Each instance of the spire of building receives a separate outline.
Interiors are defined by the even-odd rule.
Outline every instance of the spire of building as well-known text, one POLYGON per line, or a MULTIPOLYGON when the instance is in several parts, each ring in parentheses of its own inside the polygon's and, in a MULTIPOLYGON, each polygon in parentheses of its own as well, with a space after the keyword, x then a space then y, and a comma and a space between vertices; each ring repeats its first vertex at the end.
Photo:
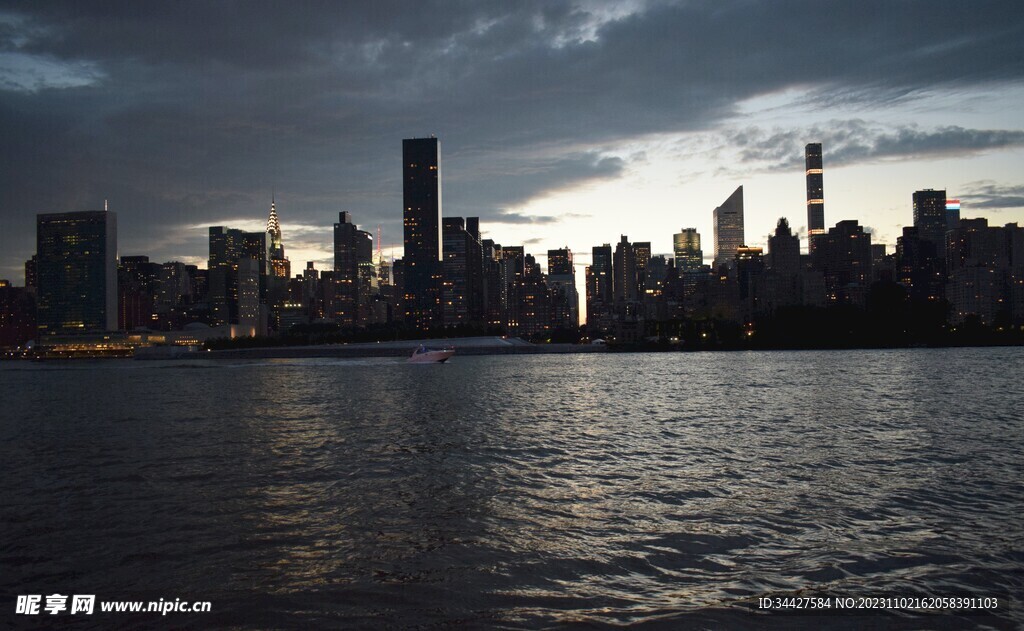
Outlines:
POLYGON ((285 255, 282 240, 282 234, 279 219, 276 210, 276 201, 275 196, 272 192, 272 201, 268 218, 266 232, 269 238, 269 249, 270 261, 273 272, 273 275, 285 278, 290 278, 290 264, 285 255))
POLYGON ((268 219, 266 231, 271 237, 272 248, 281 246, 281 232, 279 220, 276 210, 276 202, 272 193, 272 202, 268 219))

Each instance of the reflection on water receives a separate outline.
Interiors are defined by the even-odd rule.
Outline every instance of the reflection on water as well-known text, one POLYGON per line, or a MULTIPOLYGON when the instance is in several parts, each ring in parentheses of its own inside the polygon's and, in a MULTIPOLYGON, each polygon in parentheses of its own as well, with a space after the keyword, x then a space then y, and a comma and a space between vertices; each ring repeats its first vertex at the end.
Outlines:
MULTIPOLYGON (((0 436, 4 477, 1 562, 4 593, 97 593, 99 598, 192 597, 215 603, 203 623, 264 627, 467 624, 533 627, 573 621, 666 625, 762 624, 746 603, 761 595, 1012 596, 1022 593, 1022 429, 1017 375, 1024 353, 1016 348, 949 350, 491 357, 459 357, 443 366, 412 366, 392 359, 6 365, 0 371, 9 394, 0 436)), ((942 625, 1024 624, 1018 605, 989 616, 927 618, 942 625)), ((858 618, 876 625, 894 618, 858 618)))

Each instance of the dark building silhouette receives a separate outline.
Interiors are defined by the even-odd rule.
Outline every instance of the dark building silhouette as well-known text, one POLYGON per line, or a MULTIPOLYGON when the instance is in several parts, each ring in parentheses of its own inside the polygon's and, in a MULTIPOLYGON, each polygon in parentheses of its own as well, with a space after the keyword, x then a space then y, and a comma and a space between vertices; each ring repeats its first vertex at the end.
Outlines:
POLYGON ((952 307, 952 321, 956 324, 962 323, 968 316, 975 316, 981 324, 990 326, 999 321, 1009 324, 1012 320, 1014 275, 1012 266, 1014 233, 1019 231, 1015 224, 999 227, 989 226, 985 218, 959 220, 959 225, 947 234, 948 278, 946 285, 946 297, 952 307))
POLYGON ((762 248, 742 246, 737 250, 735 267, 736 271, 737 293, 739 301, 740 315, 744 322, 748 322, 763 309, 765 285, 765 267, 762 248))
POLYGON ((490 327, 503 327, 506 318, 505 314, 507 302, 507 284, 505 280, 505 268, 501 246, 490 239, 486 239, 481 242, 483 265, 483 305, 485 322, 490 327))
POLYGON ((192 280, 187 265, 181 262, 171 261, 159 266, 158 276, 153 304, 153 313, 156 320, 150 328, 165 330, 175 330, 180 329, 190 322, 189 306, 193 303, 192 280))
POLYGON ((798 305, 802 304, 802 281, 803 266, 801 260, 799 237, 793 233, 786 218, 779 218, 774 234, 768 237, 768 252, 766 257, 766 300, 770 309, 798 305))
POLYGON ((21 346, 36 337, 35 301, 33 291, 26 287, 13 287, 8 280, 0 280, 0 348, 21 346))
POLYGON ((637 289, 636 292, 637 300, 643 300, 647 283, 647 277, 648 267, 652 253, 650 242, 634 242, 633 244, 635 271, 637 289))
POLYGON ((587 322, 588 329, 592 331, 607 330, 611 323, 611 314, 614 303, 613 278, 613 256, 610 244, 592 247, 592 264, 586 268, 586 288, 587 322))
POLYGON ((1024 326, 1024 227, 1019 227, 1015 222, 1005 225, 1009 253, 1010 271, 1009 303, 1010 303, 1011 324, 1019 328, 1024 326))
POLYGON ((25 281, 25 288, 33 293, 35 292, 38 284, 37 277, 37 255, 33 255, 30 259, 26 260, 24 267, 25 281))
POLYGON ((595 279, 595 290, 593 296, 596 301, 610 304, 614 301, 613 286, 613 258, 612 249, 609 244, 592 247, 592 267, 595 279))
POLYGON ((47 335, 113 331, 118 328, 117 305, 117 226, 115 213, 104 210, 37 215, 37 325, 40 335, 47 335))
POLYGON ((239 230, 217 226, 209 228, 209 258, 208 262, 209 282, 209 297, 214 325, 224 325, 238 322, 238 287, 237 262, 243 255, 243 233, 239 230))
POLYGON ((573 257, 570 248, 565 248, 548 250, 548 276, 557 276, 574 275, 573 257))
POLYGON ((503 281, 506 287, 505 294, 504 325, 509 333, 518 334, 523 332, 524 322, 523 313, 526 255, 522 246, 509 246, 501 249, 503 273, 503 281))
POLYGON ((895 258, 895 280, 907 289, 908 295, 913 302, 934 302, 940 300, 943 295, 942 275, 938 268, 935 253, 935 243, 921 239, 919 228, 907 226, 903 228, 902 236, 897 239, 895 258))
POLYGON ((298 302, 302 304, 305 309, 308 319, 310 322, 323 318, 324 316, 322 297, 320 290, 320 272, 316 269, 314 261, 307 261, 306 267, 303 271, 301 277, 297 276, 296 279, 301 278, 301 288, 298 302))
POLYGON ((645 284, 643 290, 644 318, 654 320, 662 320, 667 319, 666 306, 663 299, 669 264, 669 260, 663 255, 654 255, 649 258, 645 278, 645 284))
POLYGON ((872 261, 873 279, 876 281, 895 282, 895 270, 894 257, 887 254, 887 246, 884 244, 872 244, 872 261))
POLYGON ((465 221, 461 218, 443 218, 443 288, 441 296, 443 304, 444 322, 445 326, 483 322, 483 283, 482 248, 479 238, 479 225, 478 218, 469 218, 465 221))
POLYGON ((822 147, 821 143, 808 143, 805 148, 805 161, 808 239, 809 249, 814 249, 814 239, 825 232, 823 188, 823 168, 822 147))
POLYGON ((637 342, 643 335, 643 305, 641 298, 637 267, 637 251, 623 234, 613 254, 613 289, 615 298, 613 328, 615 339, 629 343, 637 342))
POLYGON ((567 247, 565 248, 548 250, 548 270, 547 281, 551 297, 552 316, 551 321, 551 327, 576 330, 579 325, 578 293, 576 289, 576 278, 572 251, 567 247))
POLYGON ((344 327, 352 327, 367 324, 371 296, 372 280, 370 274, 372 266, 372 237, 369 232, 361 230, 352 222, 351 214, 343 211, 339 213, 339 221, 334 226, 334 299, 331 305, 331 315, 337 323, 344 327))
POLYGON ((616 246, 613 258, 613 288, 616 310, 621 311, 626 303, 635 303, 638 299, 637 271, 636 262, 636 252, 626 236, 621 234, 620 241, 616 246))
POLYGON ((933 245, 938 269, 942 271, 945 259, 945 248, 947 227, 946 190, 940 190, 926 189, 917 191, 913 195, 913 217, 914 227, 918 229, 918 233, 921 239, 933 245))
POLYGON ((118 326, 120 330, 130 331, 137 328, 157 328, 154 320, 160 270, 160 264, 150 262, 149 256, 121 256, 118 268, 118 326))
POLYGON ((392 261, 391 265, 392 281, 394 285, 393 290, 394 299, 393 306, 394 321, 400 323, 404 323, 407 310, 405 304, 405 264, 404 259, 399 258, 392 261))
POLYGON ((711 283, 714 277, 710 266, 703 265, 697 268, 676 270, 677 284, 673 291, 678 298, 677 309, 676 313, 680 316, 693 317, 697 316, 706 317, 709 313, 710 306, 709 301, 711 283))
POLYGON ((167 308, 174 308, 191 301, 192 297, 192 282, 186 264, 176 261, 163 263, 160 268, 157 305, 167 308))
POLYGON ((743 187, 739 186, 722 204, 713 211, 714 243, 714 266, 716 270, 722 266, 733 266, 737 249, 745 244, 744 228, 744 214, 743 187))
POLYGON ((524 258, 524 273, 522 282, 520 316, 520 324, 517 333, 526 337, 534 337, 541 336, 551 329, 551 306, 549 292, 547 283, 543 276, 540 265, 536 261, 534 256, 527 254, 524 258))
POLYGON ((268 264, 268 249, 267 232, 249 232, 218 226, 209 228, 209 258, 208 267, 209 297, 213 324, 218 325, 238 325, 240 335, 261 335, 266 333, 268 314, 265 302, 268 264))
POLYGON ((856 220, 846 220, 839 222, 825 234, 819 237, 812 259, 816 268, 821 271, 824 277, 827 302, 831 305, 847 304, 863 307, 866 303, 867 292, 872 278, 872 268, 871 237, 856 220))
POLYGON ((441 227, 442 203, 439 141, 435 138, 403 139, 404 275, 404 294, 407 323, 422 330, 442 323, 443 314, 440 299, 443 249, 441 227))

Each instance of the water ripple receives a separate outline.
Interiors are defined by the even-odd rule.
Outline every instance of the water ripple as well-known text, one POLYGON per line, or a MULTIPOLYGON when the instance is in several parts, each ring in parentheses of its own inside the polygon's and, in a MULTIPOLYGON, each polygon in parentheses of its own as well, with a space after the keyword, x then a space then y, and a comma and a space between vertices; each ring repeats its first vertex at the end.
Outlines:
MULTIPOLYGON (((0 524, 0 578, 4 593, 97 593, 101 598, 186 597, 214 601, 210 617, 95 619, 84 626, 391 627, 603 628, 627 624, 648 628, 770 626, 779 619, 751 612, 750 599, 768 595, 901 596, 995 596, 1013 603, 991 615, 933 614, 923 618, 895 613, 830 619, 829 627, 1024 626, 1018 594, 1024 593, 1022 423, 1016 375, 1024 354, 1016 348, 907 351, 468 357, 425 371, 394 360, 307 360, 137 364, 128 362, 0 367, 9 392, 0 438, 4 478, 0 524)), ((822 617, 786 618, 786 626, 818 628, 822 617)))

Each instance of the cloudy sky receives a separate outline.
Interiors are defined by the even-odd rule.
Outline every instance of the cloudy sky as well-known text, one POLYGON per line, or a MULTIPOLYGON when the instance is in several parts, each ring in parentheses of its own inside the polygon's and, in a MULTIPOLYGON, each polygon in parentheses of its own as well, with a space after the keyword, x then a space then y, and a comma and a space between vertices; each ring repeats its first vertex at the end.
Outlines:
POLYGON ((874 241, 894 245, 902 226, 912 223, 911 196, 915 189, 944 188, 962 200, 964 217, 985 216, 998 225, 1024 219, 1024 13, 1017 2, 863 0, 844 2, 790 0, 529 2, 103 2, 0 2, 0 276, 21 283, 23 263, 34 251, 35 213, 101 209, 105 199, 118 214, 120 254, 147 254, 155 261, 180 260, 206 265, 208 225, 262 229, 274 191, 292 267, 331 265, 330 226, 344 209, 366 230, 382 225, 384 250, 401 255, 401 138, 435 135, 441 139, 445 216, 479 216, 486 235, 505 245, 525 244, 536 255, 568 244, 587 265, 591 246, 628 236, 669 254, 673 232, 696 226, 711 259, 711 211, 741 183, 745 188, 747 243, 761 246, 781 215, 806 230, 802 146, 815 141, 824 143, 826 224, 855 218, 874 232, 874 241))

